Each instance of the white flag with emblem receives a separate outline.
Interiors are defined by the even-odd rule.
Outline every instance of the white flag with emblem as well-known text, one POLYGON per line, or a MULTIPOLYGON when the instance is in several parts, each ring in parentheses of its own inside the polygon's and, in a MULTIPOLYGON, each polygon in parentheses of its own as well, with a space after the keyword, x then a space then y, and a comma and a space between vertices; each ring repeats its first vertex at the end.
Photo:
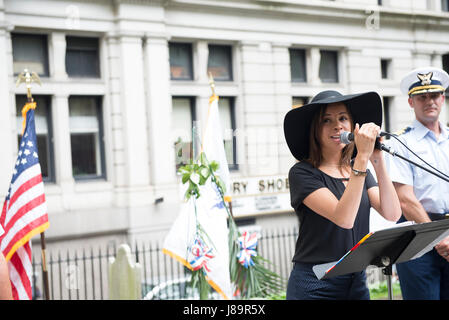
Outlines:
MULTIPOLYGON (((190 198, 188 202, 184 203, 180 213, 164 241, 163 252, 179 261, 192 270, 198 270, 202 269, 209 284, 225 299, 232 299, 232 289, 229 270, 229 254, 227 220, 227 213, 223 199, 216 185, 209 179, 204 186, 199 187, 201 196, 197 199, 190 198), (201 225, 202 230, 208 235, 204 237, 198 237, 197 222, 201 225)), ((205 154, 209 162, 216 161, 219 165, 219 169, 215 174, 221 178, 228 189, 229 183, 229 172, 225 154, 218 108, 218 97, 214 95, 210 98, 207 121, 204 127, 202 142, 202 150, 205 154)))

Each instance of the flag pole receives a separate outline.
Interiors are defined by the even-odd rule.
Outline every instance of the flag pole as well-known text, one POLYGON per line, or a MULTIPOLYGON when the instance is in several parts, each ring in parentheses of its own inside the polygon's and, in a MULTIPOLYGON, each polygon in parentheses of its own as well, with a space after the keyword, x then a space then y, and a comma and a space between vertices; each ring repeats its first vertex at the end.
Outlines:
POLYGON ((213 96, 217 95, 215 93, 215 84, 214 79, 211 73, 212 72, 208 72, 209 80, 209 84, 212 92, 212 96, 213 96))
POLYGON ((46 259, 46 246, 45 235, 43 231, 40 235, 41 243, 42 263, 42 271, 44 288, 45 298, 46 300, 50 300, 49 290, 49 286, 48 273, 46 259))
MULTIPOLYGON (((41 85, 40 77, 34 72, 30 72, 28 69, 24 69, 24 71, 18 75, 18 78, 16 84, 16 88, 22 83, 26 83, 27 93, 27 102, 30 103, 34 102, 31 92, 32 83, 35 82, 41 85)), ((50 299, 49 290, 49 286, 48 273, 46 259, 46 246, 45 235, 42 231, 40 235, 41 247, 41 251, 42 257, 41 261, 42 269, 42 273, 44 289, 45 299, 48 300, 50 299)))
MULTIPOLYGON (((215 84, 214 79, 211 73, 212 72, 208 72, 209 80, 209 84, 212 92, 212 96, 214 96, 216 95, 215 90, 215 84)), ((223 197, 224 201, 228 203, 229 211, 231 217, 234 218, 232 208, 232 200, 231 196, 227 196, 223 195, 223 197)))

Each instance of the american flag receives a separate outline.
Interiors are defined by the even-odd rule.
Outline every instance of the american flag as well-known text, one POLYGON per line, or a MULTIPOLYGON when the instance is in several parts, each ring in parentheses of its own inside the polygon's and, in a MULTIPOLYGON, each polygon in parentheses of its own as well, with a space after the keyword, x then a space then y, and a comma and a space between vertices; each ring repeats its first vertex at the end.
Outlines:
POLYGON ((42 232, 49 227, 48 217, 41 171, 38 155, 34 114, 35 103, 29 103, 24 106, 26 113, 26 126, 21 140, 10 186, 5 200, 0 218, 0 223, 4 230, 4 234, 0 238, 2 251, 8 264, 14 300, 32 299, 32 258, 30 241, 33 236, 42 232))

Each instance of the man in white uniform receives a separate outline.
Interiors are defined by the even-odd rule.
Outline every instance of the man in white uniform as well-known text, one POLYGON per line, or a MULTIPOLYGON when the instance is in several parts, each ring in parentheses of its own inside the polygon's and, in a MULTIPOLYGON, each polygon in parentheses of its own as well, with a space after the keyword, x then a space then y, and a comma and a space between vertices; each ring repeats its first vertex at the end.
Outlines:
MULTIPOLYGON (((441 69, 430 67, 414 69, 401 80, 401 91, 409 96, 408 102, 415 114, 415 120, 399 135, 399 139, 420 157, 444 174, 449 175, 449 128, 439 118, 440 113, 445 104, 445 90, 449 85, 449 75, 441 69)), ((399 158, 386 155, 387 164, 390 176, 394 184, 400 200, 403 216, 400 221, 410 220, 419 223, 429 222, 449 217, 449 183, 399 158)), ((397 268, 403 299, 420 299, 445 300, 449 299, 449 237, 442 241, 431 251, 419 258, 408 262, 397 264, 397 268)), ((426 166, 422 161, 408 150, 395 139, 390 139, 388 145, 400 154, 419 164, 426 166)))

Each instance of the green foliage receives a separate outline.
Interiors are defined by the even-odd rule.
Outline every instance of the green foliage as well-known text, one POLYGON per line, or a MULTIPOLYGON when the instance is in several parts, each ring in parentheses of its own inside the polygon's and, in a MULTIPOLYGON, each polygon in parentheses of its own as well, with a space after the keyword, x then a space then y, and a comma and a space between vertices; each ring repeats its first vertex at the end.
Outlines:
POLYGON ((286 291, 282 291, 284 292, 278 292, 280 293, 270 295, 266 297, 266 299, 271 300, 286 300, 286 291))
MULTIPOLYGON (((189 200, 191 196, 195 196, 195 198, 199 198, 201 196, 199 187, 205 184, 210 177, 212 176, 213 172, 217 171, 219 167, 218 163, 214 161, 208 163, 204 153, 200 153, 199 161, 195 162, 191 160, 190 163, 179 168, 179 172, 181 173, 182 177, 182 183, 184 184, 188 183, 189 184, 188 188, 185 193, 185 199, 189 200)), ((225 186, 222 180, 216 177, 215 179, 217 184, 224 190, 225 186)))
MULTIPOLYGON (((383 300, 388 298, 388 286, 386 281, 384 281, 375 286, 376 287, 371 287, 369 288, 370 294, 370 299, 373 300, 383 300)), ((392 286, 393 297, 398 297, 402 296, 401 290, 399 282, 394 282, 393 281, 392 286)))
POLYGON ((230 272, 231 280, 236 286, 242 298, 246 299, 258 297, 264 297, 279 293, 283 288, 283 282, 279 275, 269 269, 268 267, 273 265, 266 259, 259 255, 252 257, 254 265, 247 268, 241 265, 237 259, 237 255, 240 250, 238 239, 241 235, 237 228, 234 220, 231 216, 229 219, 229 250, 231 259, 230 260, 230 272))
POLYGON ((199 292, 200 298, 202 300, 207 300, 209 296, 210 290, 210 286, 206 279, 206 277, 203 271, 200 270, 192 272, 192 275, 190 284, 193 288, 197 288, 199 292))
MULTIPOLYGON (((188 200, 193 196, 198 199, 201 196, 200 191, 200 186, 205 185, 209 178, 216 184, 228 214, 229 230, 228 240, 230 259, 230 271, 231 281, 236 287, 241 297, 245 299, 271 295, 280 293, 283 287, 281 277, 267 267, 272 265, 270 262, 259 255, 252 257, 255 265, 246 268, 239 263, 237 256, 240 250, 238 240, 241 235, 229 210, 224 199, 224 195, 226 191, 224 182, 215 173, 219 168, 219 164, 214 161, 208 162, 205 154, 201 153, 197 162, 191 160, 189 164, 181 167, 179 171, 182 175, 182 180, 183 184, 189 184, 185 194, 185 199, 188 200)), ((199 289, 201 298, 206 300, 209 288, 204 274, 201 269, 192 273, 192 285, 199 289)), ((197 232, 199 229, 203 238, 207 236, 200 224, 197 223, 197 232)))

